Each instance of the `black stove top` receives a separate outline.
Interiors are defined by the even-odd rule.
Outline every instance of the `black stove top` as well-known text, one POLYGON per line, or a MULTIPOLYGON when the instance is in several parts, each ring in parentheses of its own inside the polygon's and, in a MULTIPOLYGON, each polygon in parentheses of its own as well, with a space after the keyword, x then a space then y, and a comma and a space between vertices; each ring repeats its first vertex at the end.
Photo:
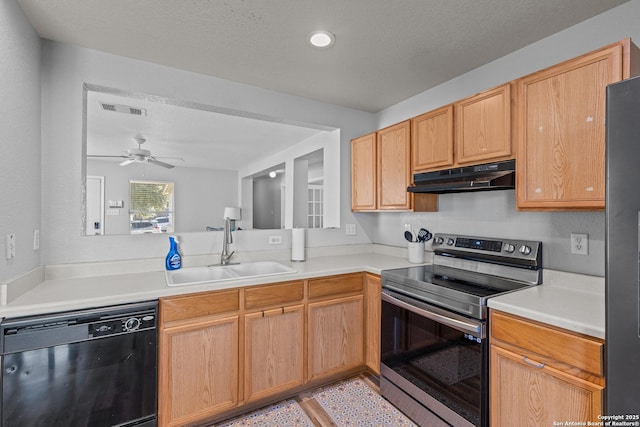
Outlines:
POLYGON ((485 319, 487 315, 486 305, 489 298, 526 287, 539 284, 542 280, 542 243, 533 241, 479 238, 470 236, 442 235, 435 234, 433 243, 434 255, 433 265, 424 265, 382 271, 382 286, 388 292, 405 295, 420 301, 432 304, 478 319, 485 319))

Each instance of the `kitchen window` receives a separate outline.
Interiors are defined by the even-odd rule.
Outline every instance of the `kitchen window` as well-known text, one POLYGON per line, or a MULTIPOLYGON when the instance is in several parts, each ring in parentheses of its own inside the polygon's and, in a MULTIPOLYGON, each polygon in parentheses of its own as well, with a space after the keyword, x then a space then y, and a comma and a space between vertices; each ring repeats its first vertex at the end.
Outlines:
POLYGON ((130 180, 130 201, 129 205, 130 225, 130 233, 135 234, 152 233, 173 232, 175 224, 174 203, 174 183, 169 181, 130 180))

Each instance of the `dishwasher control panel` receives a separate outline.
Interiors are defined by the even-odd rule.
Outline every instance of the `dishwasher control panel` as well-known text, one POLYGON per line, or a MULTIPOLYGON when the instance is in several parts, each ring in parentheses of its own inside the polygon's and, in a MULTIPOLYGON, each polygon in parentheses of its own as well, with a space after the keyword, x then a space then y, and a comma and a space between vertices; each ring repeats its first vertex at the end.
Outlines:
POLYGON ((78 342, 105 338, 111 336, 136 333, 157 328, 157 301, 143 303, 135 303, 69 312, 54 313, 49 315, 33 316, 11 319, 6 319, 0 323, 0 354, 4 354, 78 342))
POLYGON ((154 314, 146 313, 102 321, 95 322, 88 325, 88 331, 89 337, 99 337, 150 329, 156 327, 156 317, 154 314))

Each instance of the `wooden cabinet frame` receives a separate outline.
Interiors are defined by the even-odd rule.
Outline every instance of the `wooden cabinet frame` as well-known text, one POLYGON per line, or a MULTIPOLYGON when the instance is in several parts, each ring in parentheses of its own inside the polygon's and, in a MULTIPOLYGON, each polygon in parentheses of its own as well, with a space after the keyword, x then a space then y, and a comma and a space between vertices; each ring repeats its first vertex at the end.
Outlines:
POLYGON ((552 425, 553 421, 566 420, 586 422, 591 421, 597 422, 602 409, 604 383, 602 363, 603 357, 603 341, 530 320, 492 310, 490 316, 490 414, 492 426, 512 425, 514 419, 524 425, 552 425))
POLYGON ((368 309, 365 304, 375 304, 380 282, 379 276, 359 272, 331 276, 160 298, 159 357, 159 426, 179 426, 216 421, 287 397, 291 394, 366 370, 365 359, 379 360, 379 351, 365 349, 365 342, 371 342, 364 332, 379 329, 379 305, 368 309), (325 359, 331 363, 312 371, 317 360, 312 356, 321 352, 331 355, 325 359), (365 300, 365 276, 367 280, 367 302, 365 300))
POLYGON ((603 210, 605 205, 605 142, 606 86, 636 74, 640 71, 638 64, 638 49, 627 39, 520 78, 516 81, 517 93, 517 131, 518 159, 516 171, 516 187, 517 209, 522 210, 603 210))

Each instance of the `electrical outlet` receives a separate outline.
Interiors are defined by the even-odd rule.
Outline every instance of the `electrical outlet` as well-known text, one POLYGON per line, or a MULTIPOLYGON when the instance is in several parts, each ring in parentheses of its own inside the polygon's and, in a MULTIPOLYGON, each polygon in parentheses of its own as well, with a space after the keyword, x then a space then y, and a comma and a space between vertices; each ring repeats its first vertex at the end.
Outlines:
POLYGON ((282 243, 282 237, 278 235, 273 235, 269 236, 268 244, 270 245, 278 245, 282 243))
POLYGON ((581 255, 588 255, 588 234, 575 233, 571 233, 571 253, 581 255))
POLYGON ((10 259, 14 258, 16 253, 16 249, 15 244, 16 246, 15 234, 11 233, 6 235, 6 259, 10 259))

